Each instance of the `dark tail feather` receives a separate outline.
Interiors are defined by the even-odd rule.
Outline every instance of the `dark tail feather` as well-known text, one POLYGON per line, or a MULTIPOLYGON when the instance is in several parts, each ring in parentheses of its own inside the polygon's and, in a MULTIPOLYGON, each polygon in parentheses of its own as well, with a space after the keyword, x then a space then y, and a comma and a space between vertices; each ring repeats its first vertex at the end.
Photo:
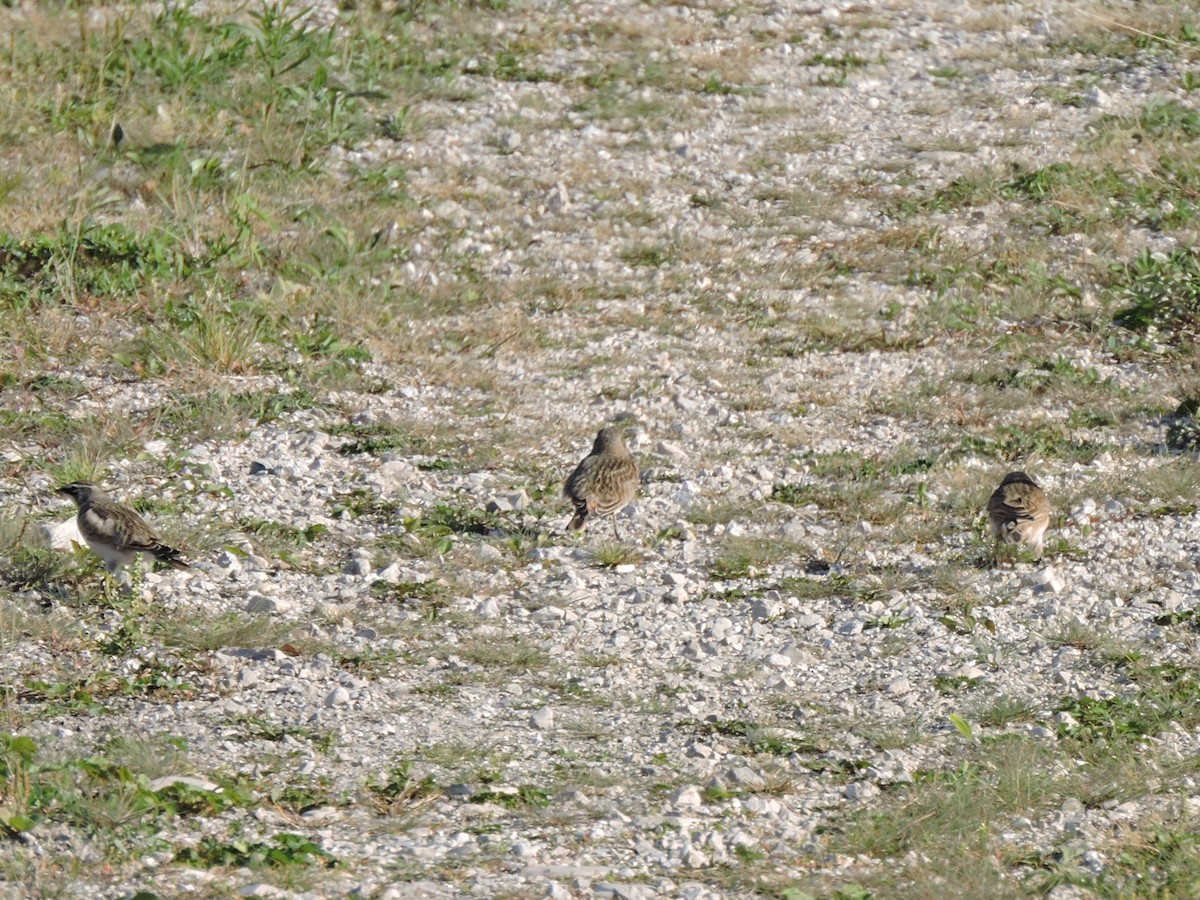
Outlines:
POLYGON ((180 558, 181 554, 179 550, 161 544, 152 549, 151 553, 156 559, 177 569, 191 569, 190 565, 185 562, 180 558))
POLYGON ((577 501, 575 504, 575 515, 569 524, 569 528, 573 530, 579 530, 583 527, 589 514, 588 506, 586 502, 581 502, 577 501))

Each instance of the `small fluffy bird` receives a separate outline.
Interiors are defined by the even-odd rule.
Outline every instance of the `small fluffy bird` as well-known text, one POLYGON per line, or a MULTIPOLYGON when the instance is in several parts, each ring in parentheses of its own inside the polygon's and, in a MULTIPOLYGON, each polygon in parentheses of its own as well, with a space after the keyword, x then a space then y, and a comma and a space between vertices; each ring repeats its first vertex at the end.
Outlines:
POLYGON ((639 470, 624 442, 622 426, 608 426, 598 432, 591 451, 579 464, 566 481, 563 494, 574 503, 575 515, 568 526, 574 530, 583 528, 588 519, 595 515, 612 515, 615 538, 619 539, 616 522, 616 514, 632 501, 636 493, 639 479, 639 470))
POLYGON ((84 482, 75 482, 57 488, 55 492, 71 497, 78 507, 76 521, 80 533, 91 550, 103 559, 107 569, 112 573, 134 561, 139 553, 145 553, 175 568, 182 569, 191 568, 180 557, 180 551, 163 544, 151 528, 136 511, 113 501, 97 486, 84 482))
POLYGON ((1043 539, 1050 519, 1050 507, 1044 491, 1024 472, 1018 471, 1007 474, 988 500, 987 509, 991 532, 996 542, 997 559, 1001 543, 1023 545, 1031 548, 1039 560, 1042 555, 1043 539))

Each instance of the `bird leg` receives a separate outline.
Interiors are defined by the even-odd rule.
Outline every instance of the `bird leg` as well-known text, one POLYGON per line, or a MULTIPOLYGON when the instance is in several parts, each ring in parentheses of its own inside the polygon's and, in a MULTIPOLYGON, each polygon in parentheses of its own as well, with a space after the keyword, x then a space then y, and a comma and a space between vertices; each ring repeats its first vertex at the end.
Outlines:
POLYGON ((134 594, 136 589, 140 587, 140 583, 135 580, 131 581, 130 574, 123 569, 119 568, 105 571, 105 599, 111 604, 115 604, 118 599, 127 599, 134 594))

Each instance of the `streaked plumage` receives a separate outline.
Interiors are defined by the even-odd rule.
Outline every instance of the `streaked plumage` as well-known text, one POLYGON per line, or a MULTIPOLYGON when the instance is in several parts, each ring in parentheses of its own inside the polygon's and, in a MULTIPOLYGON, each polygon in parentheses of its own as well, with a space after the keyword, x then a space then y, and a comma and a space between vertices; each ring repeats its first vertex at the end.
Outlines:
POLYGON ((112 500, 97 486, 84 482, 75 482, 58 488, 56 492, 71 497, 78 506, 76 521, 79 531, 90 549, 103 559, 108 570, 115 573, 119 568, 133 562, 139 553, 146 553, 163 562, 180 569, 190 568, 180 557, 180 551, 163 544, 151 528, 137 512, 112 500))
POLYGON ((619 540, 615 516, 634 499, 638 486, 639 470, 625 443, 621 426, 608 426, 597 434, 591 452, 579 464, 566 481, 563 494, 574 503, 575 515, 568 526, 572 529, 582 529, 590 517, 612 515, 614 534, 619 540))
POLYGON ((1042 553, 1043 539, 1050 520, 1050 507, 1045 493, 1026 473, 1017 471, 1008 473, 989 499, 987 509, 991 532, 996 542, 997 553, 1001 544, 1014 544, 1028 546, 1040 560, 1042 553))

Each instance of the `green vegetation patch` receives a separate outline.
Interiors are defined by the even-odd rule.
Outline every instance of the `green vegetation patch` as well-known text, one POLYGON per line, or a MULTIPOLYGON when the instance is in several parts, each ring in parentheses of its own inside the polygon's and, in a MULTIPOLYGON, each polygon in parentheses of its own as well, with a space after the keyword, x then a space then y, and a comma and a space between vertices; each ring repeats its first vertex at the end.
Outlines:
POLYGON ((1065 697, 1058 705, 1059 710, 1070 714, 1076 722, 1059 726, 1060 733, 1087 743, 1103 742, 1113 744, 1135 741, 1157 734, 1174 724, 1188 731, 1200 724, 1200 680, 1192 670, 1173 665, 1135 666, 1130 670, 1138 686, 1136 693, 1104 699, 1085 697, 1065 697))
POLYGON ((1200 113, 1190 104, 1175 99, 1155 98, 1131 116, 1104 116, 1097 125, 1101 135, 1112 135, 1124 131, 1132 130, 1134 137, 1156 141, 1192 141, 1200 136, 1200 113))
POLYGON ((1182 898, 1196 895, 1200 887, 1200 840, 1193 822, 1185 821, 1151 826, 1123 834, 1121 842, 1106 861, 1102 876, 1091 878, 1077 875, 1068 881, 1096 892, 1096 896, 1110 900, 1134 897, 1182 898))
POLYGON ((825 748, 816 742, 796 735, 782 728, 738 719, 731 719, 696 725, 697 730, 702 734, 710 735, 714 734, 741 739, 747 749, 752 752, 785 757, 795 753, 823 753, 825 748))
POLYGON ((914 216, 979 207, 1000 201, 1016 201, 1027 207, 1020 217, 1029 225, 1051 235, 1094 232, 1117 220, 1134 220, 1153 229, 1184 227, 1194 221, 1200 208, 1200 169, 1186 156, 1162 158, 1149 171, 1120 169, 1110 164, 1098 167, 1081 162, 1061 161, 1036 169, 1026 169, 1015 163, 1007 177, 997 177, 989 174, 960 176, 928 194, 896 200, 889 205, 890 214, 903 221, 914 216))
POLYGON ((129 300, 146 281, 186 277, 196 262, 179 249, 175 237, 164 232, 139 235, 116 223, 102 225, 89 217, 72 226, 63 225, 54 233, 18 237, 10 234, 0 234, 0 309, 29 309, 45 303, 67 302, 86 306, 100 301, 129 300))
POLYGON ((1200 449, 1200 418, 1196 417, 1200 409, 1200 398, 1192 397, 1182 402, 1171 416, 1166 435, 1166 443, 1169 448, 1176 451, 1194 452, 1200 449))
POLYGON ((970 872, 974 889, 987 896, 1009 896, 1011 892, 1003 887, 1004 874, 995 865, 995 855, 999 850, 998 833, 1014 814, 1029 815, 1059 804, 1070 786, 1053 772, 1051 750, 1023 736, 1004 736, 980 746, 971 758, 950 771, 918 773, 911 784, 896 786, 885 794, 883 801, 833 824, 828 833, 830 848, 841 853, 864 854, 877 859, 908 860, 897 869, 892 867, 878 877, 880 885, 892 889, 926 878, 925 867, 944 879, 951 872, 956 882, 970 872))
POLYGON ((1105 452, 1114 449, 1114 444, 1104 440, 1095 440, 1079 436, 1073 428, 1061 423, 1041 423, 1033 425, 1019 426, 1002 425, 996 427, 990 435, 972 435, 960 440, 957 450, 963 454, 977 454, 1008 462, 1039 456, 1043 458, 1089 463, 1105 452))
POLYGON ((367 788, 380 813, 395 814, 422 802, 439 797, 444 794, 430 775, 420 779, 414 776, 412 762, 407 760, 392 768, 385 776, 372 778, 367 784, 367 788))
POLYGON ((397 451, 405 453, 419 452, 426 447, 426 442, 412 433, 409 429, 403 426, 389 423, 379 423, 367 425, 338 425, 330 429, 331 434, 348 438, 346 442, 339 447, 339 452, 346 455, 368 454, 378 456, 389 451, 397 451))
POLYGON ((1132 261, 1114 267, 1108 290, 1113 299, 1120 307, 1114 317, 1115 323, 1136 332, 1153 335, 1156 339, 1176 347, 1193 347, 1200 336, 1200 252, 1194 247, 1184 247, 1162 256, 1145 252, 1132 261))
MULTIPOLYGON (((326 146, 343 132, 343 122, 353 119, 359 103, 332 73, 340 49, 337 30, 311 27, 304 8, 296 10, 289 4, 263 6, 241 21, 224 21, 194 14, 187 3, 171 5, 144 26, 119 19, 100 29, 80 29, 73 46, 52 46, 25 30, 17 31, 2 60, 14 68, 43 75, 49 83, 67 86, 66 102, 48 93, 34 99, 54 131, 112 121, 119 98, 138 97, 152 104, 183 97, 202 109, 237 113, 226 121, 231 129, 242 122, 263 126, 279 115, 305 126, 293 131, 303 147, 326 146)), ((374 55, 348 54, 345 59, 355 77, 368 74, 355 66, 356 60, 375 59, 374 55)))
POLYGON ((526 784, 510 788, 504 786, 490 787, 470 795, 469 802, 476 803, 489 803, 501 806, 507 809, 536 808, 541 808, 549 805, 550 799, 549 792, 535 785, 526 784))
POLYGON ((727 580, 764 577, 768 567, 782 560, 793 549, 791 545, 763 538, 737 537, 727 539, 723 542, 717 555, 709 566, 708 576, 715 580, 727 580))
POLYGON ((809 458, 809 468, 813 481, 798 483, 778 483, 773 486, 771 500, 794 506, 806 506, 813 504, 845 521, 867 520, 879 524, 891 524, 912 501, 921 506, 927 504, 925 482, 918 477, 936 468, 941 452, 903 452, 890 457, 870 456, 853 451, 839 451, 834 453, 814 455, 809 458), (896 479, 907 478, 914 482, 912 497, 903 497, 896 493, 896 479))
POLYGON ((868 59, 853 52, 846 51, 834 54, 821 52, 808 56, 803 60, 802 65, 818 68, 824 70, 817 80, 817 85, 831 87, 839 87, 845 85, 851 72, 864 68, 871 63, 868 59))
POLYGON ((988 366, 972 369, 960 378, 967 384, 1002 389, 1018 389, 1041 395, 1067 387, 1091 387, 1101 383, 1101 379, 1095 367, 1082 367, 1063 357, 1043 360, 1020 366, 988 366))
POLYGON ((176 853, 174 861, 198 868, 224 868, 277 869, 296 866, 333 868, 338 865, 336 858, 307 837, 291 833, 282 833, 267 841, 240 839, 225 841, 212 837, 202 838, 196 846, 183 849, 176 853))
POLYGON ((90 830, 133 824, 162 817, 215 816, 232 808, 251 805, 251 794, 234 780, 214 778, 212 788, 199 787, 184 781, 170 782, 155 792, 146 773, 119 759, 123 757, 149 764, 164 757, 163 747, 139 749, 126 742, 115 741, 104 754, 48 762, 34 740, 26 736, 0 733, 0 827, 12 833, 31 830, 40 820, 52 819, 90 830))
MULTIPOLYGON (((1167 21, 1142 28, 1126 27, 1116 22, 1106 22, 1104 27, 1092 28, 1049 43, 1049 49, 1053 54, 1068 55, 1081 55, 1115 59, 1127 59, 1145 56, 1149 53, 1176 52, 1186 53, 1200 43, 1200 33, 1191 21, 1176 22, 1173 16, 1166 16, 1167 21)), ((1157 12, 1173 9, 1168 5, 1163 5, 1157 12)))
MULTIPOLYGON (((275 392, 238 392, 221 389, 191 394, 181 392, 170 397, 156 412, 156 421, 161 433, 180 441, 190 438, 206 439, 240 437, 254 426, 286 418, 294 412, 319 407, 319 401, 309 390, 299 388, 293 391, 275 392)), ((118 361, 147 372, 150 367, 144 362, 138 363, 133 356, 116 355, 118 361)), ((156 347, 145 360, 157 356, 160 350, 156 347)))

